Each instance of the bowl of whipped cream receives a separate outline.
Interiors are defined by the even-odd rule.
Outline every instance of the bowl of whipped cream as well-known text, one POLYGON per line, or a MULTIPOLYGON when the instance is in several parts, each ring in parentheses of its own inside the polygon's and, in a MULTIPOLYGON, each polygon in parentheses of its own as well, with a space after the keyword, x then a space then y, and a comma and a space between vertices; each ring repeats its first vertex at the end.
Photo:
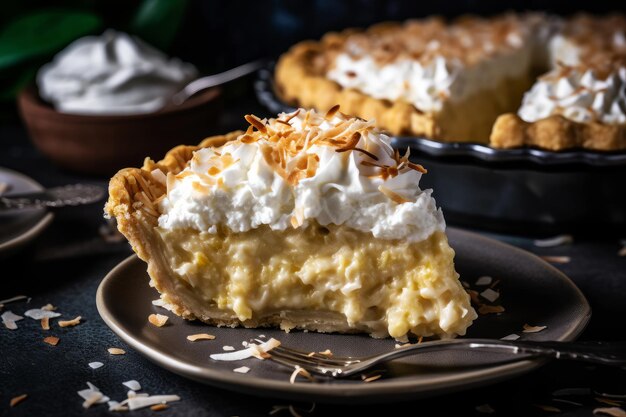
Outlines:
POLYGON ((158 158, 178 143, 197 143, 212 133, 221 112, 221 90, 217 87, 202 91, 180 104, 174 104, 172 97, 191 81, 198 78, 198 71, 193 65, 168 56, 137 38, 122 32, 108 30, 99 36, 87 36, 74 41, 38 71, 36 81, 18 95, 18 106, 31 138, 40 151, 61 167, 78 172, 109 175, 126 166, 140 163, 146 155, 158 158))

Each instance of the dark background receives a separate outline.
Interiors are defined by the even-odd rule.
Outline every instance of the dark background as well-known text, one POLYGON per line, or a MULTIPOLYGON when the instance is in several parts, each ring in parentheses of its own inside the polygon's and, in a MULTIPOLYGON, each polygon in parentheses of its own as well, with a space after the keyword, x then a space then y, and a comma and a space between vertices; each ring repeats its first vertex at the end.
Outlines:
MULTIPOLYGON (((469 13, 488 16, 509 11, 542 11, 563 15, 584 11, 596 14, 603 14, 626 9, 626 1, 568 1, 532 0, 528 1, 478 0, 450 1, 370 0, 207 0, 190 0, 178 31, 173 42, 166 52, 193 63, 205 71, 221 70, 256 58, 277 56, 296 42, 305 39, 317 39, 327 31, 338 30, 348 27, 365 27, 381 21, 423 17, 435 14, 450 18, 469 13)), ((31 0, 18 2, 5 2, 0 17, 0 26, 20 15, 39 8, 70 8, 94 12, 102 17, 106 26, 123 30, 143 0, 31 0)))

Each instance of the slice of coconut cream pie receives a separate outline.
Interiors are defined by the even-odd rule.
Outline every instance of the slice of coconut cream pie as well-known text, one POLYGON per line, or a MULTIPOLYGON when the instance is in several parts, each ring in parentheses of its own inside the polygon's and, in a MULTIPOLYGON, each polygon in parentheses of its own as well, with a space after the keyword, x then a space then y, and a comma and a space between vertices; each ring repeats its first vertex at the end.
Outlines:
POLYGON ((149 274, 162 299, 177 315, 221 326, 279 326, 286 331, 297 328, 326 332, 365 332, 374 337, 436 336, 446 338, 464 334, 476 315, 454 269, 454 252, 447 243, 444 219, 429 191, 417 187, 424 169, 393 151, 387 136, 373 127, 373 122, 342 115, 335 106, 325 115, 302 109, 267 120, 248 115, 248 130, 210 138, 196 146, 178 146, 157 163, 147 159, 143 167, 122 169, 111 179, 106 213, 117 218, 119 230, 127 237, 139 257, 147 262, 149 274))

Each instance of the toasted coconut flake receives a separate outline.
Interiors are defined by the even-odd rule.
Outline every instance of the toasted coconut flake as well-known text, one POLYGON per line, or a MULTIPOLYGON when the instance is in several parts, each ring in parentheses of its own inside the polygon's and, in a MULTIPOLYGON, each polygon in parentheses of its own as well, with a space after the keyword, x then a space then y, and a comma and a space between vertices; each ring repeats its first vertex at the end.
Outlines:
POLYGON ((80 324, 82 317, 80 316, 78 316, 74 318, 75 319, 64 321, 58 321, 58 325, 61 327, 72 327, 77 325, 80 324))
POLYGON ((614 417, 626 417, 626 411, 623 409, 619 407, 605 407, 603 408, 596 408, 593 410, 593 414, 597 414, 608 415, 614 417))
POLYGON ((520 335, 516 334, 510 334, 506 336, 501 338, 500 340, 507 341, 514 341, 519 339, 520 337, 520 335))
POLYGON ((558 408, 553 406, 540 404, 534 404, 534 406, 543 410, 543 411, 550 412, 559 413, 562 411, 558 408))
POLYGON ((127 353, 123 350, 124 349, 119 348, 112 347, 107 349, 110 354, 113 355, 123 355, 127 353))
POLYGON ((344 146, 340 148, 335 149, 335 152, 339 152, 339 153, 353 150, 356 146, 360 140, 361 136, 361 132, 354 132, 347 143, 344 146))
POLYGON ((95 362, 91 362, 87 365, 92 369, 97 369, 105 365, 101 362, 97 362, 97 361, 95 362))
POLYGON ((367 383, 375 381, 381 378, 382 376, 382 374, 377 374, 372 376, 366 377, 364 374, 362 377, 362 381, 365 383, 367 383))
POLYGON ((324 350, 326 351, 317 352, 321 355, 329 357, 332 357, 333 355, 332 351, 329 349, 324 350))
POLYGON ((294 370, 291 375, 289 379, 290 384, 295 384, 297 376, 300 375, 312 382, 315 381, 314 377, 305 369, 300 367, 296 365, 294 370))
POLYGON ((244 366, 241 367, 233 369, 233 372, 245 374, 249 372, 251 368, 244 366))
POLYGON ((500 296, 499 292, 495 291, 490 288, 488 288, 479 294, 487 300, 492 303, 496 301, 499 297, 500 296))
POLYGON ((43 330, 49 330, 50 328, 49 322, 49 318, 47 317, 43 317, 45 318, 42 318, 40 323, 43 330))
POLYGON ((357 147, 356 147, 352 150, 360 152, 366 155, 372 159, 376 161, 380 160, 379 159, 377 156, 370 152, 364 149, 357 147))
POLYGON ((524 324, 523 328, 523 332, 526 333, 534 333, 539 332, 547 328, 547 326, 532 326, 528 324, 524 324))
POLYGON ((216 336, 206 333, 200 333, 198 334, 187 335, 186 339, 193 342, 200 340, 214 340, 216 336))
POLYGON ((157 327, 161 327, 166 324, 167 320, 168 321, 169 317, 164 315, 158 314, 150 314, 148 318, 148 321, 152 324, 157 327))
POLYGON ((478 278, 475 283, 476 286, 487 286, 491 284, 493 282, 493 278, 490 276, 482 276, 478 278))
POLYGON ((28 297, 24 295, 19 295, 7 299, 1 300, 0 299, 0 304, 5 305, 9 303, 20 301, 28 299, 28 297))
POLYGON ((27 394, 24 394, 11 398, 10 403, 10 407, 14 407, 26 399, 28 395, 27 394))
POLYGON ((618 407, 622 405, 621 402, 601 397, 595 397, 595 400, 598 402, 613 406, 617 406, 618 407))
POLYGON ((246 359, 251 357, 255 355, 258 351, 265 353, 269 352, 272 349, 280 345, 279 341, 271 337, 268 341, 258 345, 252 344, 247 348, 242 350, 230 352, 229 353, 213 354, 209 355, 211 359, 222 361, 233 361, 246 359))
POLYGON ((326 120, 330 119, 337 113, 340 108, 340 104, 336 104, 327 111, 324 117, 326 120))
POLYGON ((568 256, 541 256, 539 257, 546 261, 552 263, 562 264, 569 263, 572 259, 568 256))
POLYGON ((57 309, 58 308, 49 303, 41 307, 41 310, 49 311, 53 311, 57 309))
POLYGON ((244 116, 245 119, 248 123, 259 131, 263 133, 267 133, 267 127, 257 116, 250 114, 244 116))
POLYGON ((56 346, 59 342, 61 340, 57 337, 53 336, 50 336, 43 339, 44 342, 52 346, 56 346))
POLYGON ((90 391, 88 395, 82 405, 85 410, 89 408, 94 404, 101 402, 104 398, 104 396, 101 392, 97 391, 90 391))
POLYGON ((150 407, 151 410, 154 411, 159 411, 167 409, 169 406, 166 404, 160 403, 162 404, 156 404, 150 407))
POLYGON ((505 311, 505 308, 502 306, 481 305, 479 308, 479 314, 485 315, 486 314, 494 314, 501 313, 505 311))
POLYGON ((127 402, 128 406, 131 411, 147 407, 158 404, 163 404, 165 403, 179 401, 180 397, 176 395, 155 395, 153 396, 138 396, 128 399, 127 402))
POLYGON ((235 351, 235 348, 233 346, 227 345, 225 345, 221 348, 225 351, 235 351))
POLYGON ((554 237, 543 239, 538 239, 533 242, 535 246, 540 247, 554 247, 563 245, 573 243, 573 237, 570 235, 564 234, 566 235, 559 235, 554 237))
POLYGON ((407 166, 410 168, 419 172, 423 174, 425 174, 428 172, 427 169, 422 166, 423 165, 413 163, 408 161, 407 166))
POLYGON ((396 203, 401 204, 409 202, 410 200, 405 199, 405 198, 386 187, 382 185, 381 184, 378 188, 379 191, 385 195, 390 199, 396 203))
POLYGON ((107 403, 109 407, 109 411, 128 411, 128 407, 127 407, 116 401, 108 401, 107 403))
POLYGON ((300 114, 301 109, 299 108, 296 110, 287 117, 284 121, 289 122, 294 118, 300 114))
POLYGON ((18 328, 16 322, 23 319, 23 317, 13 313, 12 311, 7 310, 0 316, 2 320, 3 323, 7 329, 14 330, 18 328))
POLYGON ((25 312, 24 315, 32 319, 36 320, 40 320, 45 317, 53 318, 61 316, 61 314, 53 311, 41 309, 30 309, 25 312))
POLYGON ((252 354, 255 358, 263 360, 266 359, 270 358, 271 356, 270 354, 262 350, 258 345, 254 344, 248 344, 248 346, 251 350, 252 354))

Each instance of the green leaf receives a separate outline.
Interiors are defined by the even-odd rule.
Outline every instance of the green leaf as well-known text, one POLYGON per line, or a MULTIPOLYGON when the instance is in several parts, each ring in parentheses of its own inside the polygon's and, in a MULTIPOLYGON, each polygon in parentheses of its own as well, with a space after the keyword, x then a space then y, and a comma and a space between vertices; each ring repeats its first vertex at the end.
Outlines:
POLYGON ((101 30, 102 22, 98 16, 85 12, 54 10, 43 10, 22 16, 9 23, 0 33, 0 70, 43 55, 52 55, 60 50, 72 41, 80 37, 101 30))
POLYGON ((166 51, 169 47, 174 39, 183 17, 187 6, 187 0, 144 0, 137 11, 130 24, 130 32, 157 48, 166 51))

